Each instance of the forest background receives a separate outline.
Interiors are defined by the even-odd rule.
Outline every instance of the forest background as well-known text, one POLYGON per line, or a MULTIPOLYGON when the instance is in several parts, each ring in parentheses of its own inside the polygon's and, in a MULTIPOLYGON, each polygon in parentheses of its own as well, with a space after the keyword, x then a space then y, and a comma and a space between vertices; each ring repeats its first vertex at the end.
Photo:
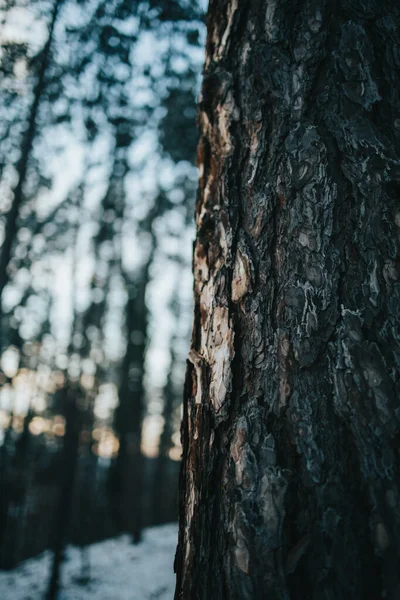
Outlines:
POLYGON ((194 236, 193 216, 197 179, 194 158, 197 141, 196 102, 203 60, 205 2, 164 0, 3 0, 0 4, 0 307, 0 569, 12 569, 21 561, 51 547, 57 562, 67 541, 84 547, 123 531, 139 542, 143 526, 176 520, 177 475, 179 470, 181 399, 192 312, 191 240, 194 236))

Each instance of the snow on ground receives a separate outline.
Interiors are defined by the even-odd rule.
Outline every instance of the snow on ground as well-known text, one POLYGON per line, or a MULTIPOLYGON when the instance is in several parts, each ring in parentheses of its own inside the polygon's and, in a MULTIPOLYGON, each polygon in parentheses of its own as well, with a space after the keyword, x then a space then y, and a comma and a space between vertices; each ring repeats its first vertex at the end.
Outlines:
MULTIPOLYGON (((91 578, 88 584, 79 583, 81 572, 81 551, 73 546, 68 548, 62 571, 62 590, 58 600, 173 600, 175 581, 173 570, 173 563, 177 541, 177 525, 169 524, 144 530, 143 542, 138 545, 131 544, 128 536, 123 536, 92 545, 90 549, 91 578)), ((0 600, 44 600, 48 581, 51 561, 51 552, 46 552, 37 557, 26 561, 13 571, 9 572, 0 571, 0 600)))

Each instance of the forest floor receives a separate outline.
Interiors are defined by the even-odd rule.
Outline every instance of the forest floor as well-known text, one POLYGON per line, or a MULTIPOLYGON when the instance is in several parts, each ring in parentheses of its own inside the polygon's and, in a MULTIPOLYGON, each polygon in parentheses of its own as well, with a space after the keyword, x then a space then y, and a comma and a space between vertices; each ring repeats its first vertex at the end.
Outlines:
MULTIPOLYGON (((145 600, 172 600, 175 586, 175 577, 173 571, 173 564, 177 539, 177 526, 172 524, 145 529, 142 543, 135 545, 131 544, 128 536, 122 536, 89 546, 90 580, 84 584, 81 579, 81 551, 74 547, 68 547, 62 573, 62 588, 58 600, 145 600)), ((44 600, 49 577, 51 561, 51 552, 45 552, 39 556, 21 563, 16 569, 10 572, 0 572, 0 600, 44 600)))

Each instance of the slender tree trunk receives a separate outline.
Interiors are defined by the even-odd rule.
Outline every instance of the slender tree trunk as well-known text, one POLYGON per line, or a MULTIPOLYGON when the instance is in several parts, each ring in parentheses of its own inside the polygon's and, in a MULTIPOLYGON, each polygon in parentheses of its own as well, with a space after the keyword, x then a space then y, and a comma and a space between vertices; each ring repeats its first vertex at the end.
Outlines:
MULTIPOLYGON (((96 510, 96 473, 98 465, 98 458, 93 449, 93 434, 95 418, 94 411, 95 400, 98 392, 98 385, 96 384, 86 395, 80 425, 80 438, 78 450, 79 456, 77 467, 77 504, 75 508, 76 517, 73 521, 76 523, 74 543, 80 547, 81 569, 80 582, 84 584, 89 582, 91 570, 90 565, 90 554, 89 545, 93 542, 94 526, 93 516, 96 510)), ((95 381, 99 382, 99 373, 95 373, 95 381)))
POLYGON ((144 387, 145 359, 147 340, 148 310, 145 297, 148 284, 150 280, 150 270, 154 255, 153 248, 134 285, 129 281, 129 277, 125 275, 129 297, 126 308, 126 330, 128 335, 126 352, 122 368, 122 378, 119 390, 119 405, 116 410, 116 430, 119 436, 120 445, 115 466, 113 493, 118 496, 117 502, 120 508, 119 512, 123 528, 131 534, 133 543, 138 543, 141 539, 141 534, 143 527, 143 496, 144 472, 143 456, 141 450, 141 439, 144 414, 144 387))
POLYGON ((176 598, 187 600, 330 599, 400 598, 400 482, 399 478, 400 418, 400 284, 399 280, 400 188, 400 36, 400 7, 394 0, 296 0, 210 1, 205 71, 200 104, 201 139, 199 149, 200 186, 197 207, 197 238, 194 251, 195 319, 187 373, 183 425, 184 454, 180 485, 180 534, 176 560, 177 582, 176 598))
POLYGON ((14 512, 15 525, 12 529, 12 535, 6 544, 6 552, 9 556, 10 564, 14 567, 24 559, 24 548, 29 541, 30 533, 27 526, 27 505, 29 493, 34 476, 34 449, 32 443, 32 435, 29 429, 29 426, 34 416, 34 410, 30 407, 24 418, 24 426, 23 431, 17 441, 16 446, 14 459, 15 473, 17 488, 16 502, 14 512))
POLYGON ((81 415, 78 407, 77 394, 77 389, 70 384, 64 389, 65 397, 65 406, 66 428, 64 437, 63 456, 63 474, 58 505, 56 511, 54 540, 53 551, 53 559, 50 578, 46 598, 46 600, 55 600, 58 596, 60 585, 60 576, 69 526, 70 521, 76 471, 78 459, 79 436, 81 428, 81 415))
POLYGON ((156 460, 152 498, 153 498, 152 522, 156 524, 159 523, 164 523, 170 518, 171 510, 171 503, 165 501, 170 497, 166 488, 171 485, 169 470, 170 463, 169 452, 173 444, 172 440, 172 436, 174 429, 173 417, 176 404, 176 391, 174 387, 173 376, 176 363, 176 355, 174 348, 177 341, 174 336, 171 340, 171 363, 164 392, 164 401, 163 414, 164 422, 162 431, 160 437, 159 449, 158 456, 156 460))
POLYGON ((0 569, 12 568, 14 566, 10 560, 6 542, 8 538, 9 514, 9 508, 11 497, 11 484, 10 480, 11 470, 11 454, 10 447, 12 443, 13 428, 12 425, 14 416, 13 411, 9 414, 10 420, 6 430, 5 429, 3 442, 0 448, 0 569))
POLYGON ((10 570, 15 568, 19 561, 23 559, 23 548, 27 538, 26 523, 26 510, 27 494, 32 480, 34 467, 33 462, 33 450, 31 446, 31 435, 29 429, 29 425, 33 417, 33 412, 30 408, 24 419, 24 429, 14 444, 13 453, 10 452, 9 441, 12 434, 12 426, 13 414, 10 415, 10 422, 5 433, 0 460, 0 569, 10 570))
POLYGON ((28 170, 28 164, 36 132, 37 118, 41 101, 45 87, 45 82, 46 74, 50 59, 55 25, 56 24, 62 0, 55 0, 54 7, 49 29, 48 38, 42 52, 37 80, 34 92, 33 100, 28 119, 27 128, 23 138, 20 158, 17 166, 18 180, 15 188, 13 191, 13 199, 11 207, 7 215, 4 240, 1 247, 0 258, 0 299, 1 299, 3 291, 9 280, 8 269, 12 254, 12 246, 16 236, 17 230, 17 222, 24 195, 24 187, 28 170))

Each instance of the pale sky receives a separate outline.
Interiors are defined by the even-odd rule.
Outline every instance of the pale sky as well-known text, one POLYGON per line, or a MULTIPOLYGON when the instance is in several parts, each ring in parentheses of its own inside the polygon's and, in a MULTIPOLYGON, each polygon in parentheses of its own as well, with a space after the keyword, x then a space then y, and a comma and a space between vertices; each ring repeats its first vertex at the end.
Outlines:
MULTIPOLYGON (((91 237, 95 232, 94 223, 107 185, 111 134, 106 128, 97 138, 90 149, 89 169, 84 144, 75 127, 61 124, 44 134, 34 150, 39 154, 46 153, 48 173, 54 180, 51 190, 43 189, 35 201, 35 209, 39 219, 48 214, 86 177, 87 187, 78 236, 77 305, 81 311, 90 302, 89 286, 95 264, 91 252, 91 237)), ((156 398, 165 382, 170 360, 169 345, 175 324, 168 307, 172 295, 178 285, 184 312, 180 326, 185 335, 190 330, 192 286, 191 265, 192 240, 195 228, 185 227, 178 206, 159 226, 158 234, 160 245, 152 270, 153 279, 148 291, 148 305, 151 311, 151 339, 146 361, 147 374, 146 385, 149 395, 156 398), (166 258, 165 254, 180 254, 185 261, 185 268, 166 258), (178 240, 167 232, 181 233, 178 240)), ((153 129, 148 129, 131 145, 130 158, 132 170, 140 166, 140 172, 132 171, 126 179, 127 200, 133 217, 142 217, 148 207, 148 197, 156 194, 158 183, 173 188, 176 170, 168 160, 161 161, 157 156, 157 138, 153 129)), ((68 345, 72 314, 73 270, 74 250, 70 248, 62 254, 44 254, 35 266, 35 277, 37 282, 49 269, 52 276, 45 279, 52 292, 51 322, 56 344, 60 351, 59 368, 63 368, 63 351, 68 345)), ((29 5, 7 11, 7 20, 0 30, 0 43, 11 39, 26 42, 36 51, 43 45, 47 34, 47 23, 42 19, 38 19, 29 5)), ((158 40, 151 32, 145 32, 135 47, 133 53, 135 66, 150 65, 156 73, 158 58, 167 48, 168 40, 158 40)), ((25 378, 18 378, 13 390, 5 386, 0 392, 0 409, 10 410, 13 405, 15 412, 25 413, 32 395, 26 393, 27 387, 32 384, 28 373, 25 378)), ((130 229, 129 220, 124 223, 123 253, 125 266, 134 268, 143 253, 133 223, 130 229)), ((144 424, 144 441, 150 447, 158 437, 162 424, 160 415, 161 403, 150 401, 150 409, 144 424)), ((111 360, 122 355, 123 335, 117 319, 106 328, 106 351, 111 360)), ((114 384, 103 386, 96 401, 96 410, 100 418, 107 418, 116 404, 116 389, 114 384)), ((143 78, 132 82, 132 105, 152 101, 143 78)), ((69 4, 58 26, 56 36, 62 37, 65 22, 80 21, 83 8, 69 4)), ((3 370, 9 375, 18 366, 16 352, 10 351, 1 358, 3 370)), ((116 284, 112 301, 116 311, 122 312, 125 299, 125 291, 116 284)), ((18 304, 19 298, 16 288, 5 289, 4 301, 6 305, 18 304)), ((204 52, 202 48, 191 47, 191 58, 201 71, 204 52)), ((183 163, 177 168, 191 173, 191 177, 197 177, 192 166, 183 163)), ((178 71, 186 68, 185 60, 178 57, 173 66, 178 71)), ((124 23, 124 27, 131 30, 138 26, 134 18, 124 23)), ((175 36, 174 43, 177 47, 185 43, 181 37, 175 36)), ((27 71, 19 64, 21 82, 27 71)), ((35 408, 40 409, 40 393, 35 408)), ((0 1, 0 21, 3 19, 0 1)), ((26 335, 30 334, 28 321, 26 335)))

